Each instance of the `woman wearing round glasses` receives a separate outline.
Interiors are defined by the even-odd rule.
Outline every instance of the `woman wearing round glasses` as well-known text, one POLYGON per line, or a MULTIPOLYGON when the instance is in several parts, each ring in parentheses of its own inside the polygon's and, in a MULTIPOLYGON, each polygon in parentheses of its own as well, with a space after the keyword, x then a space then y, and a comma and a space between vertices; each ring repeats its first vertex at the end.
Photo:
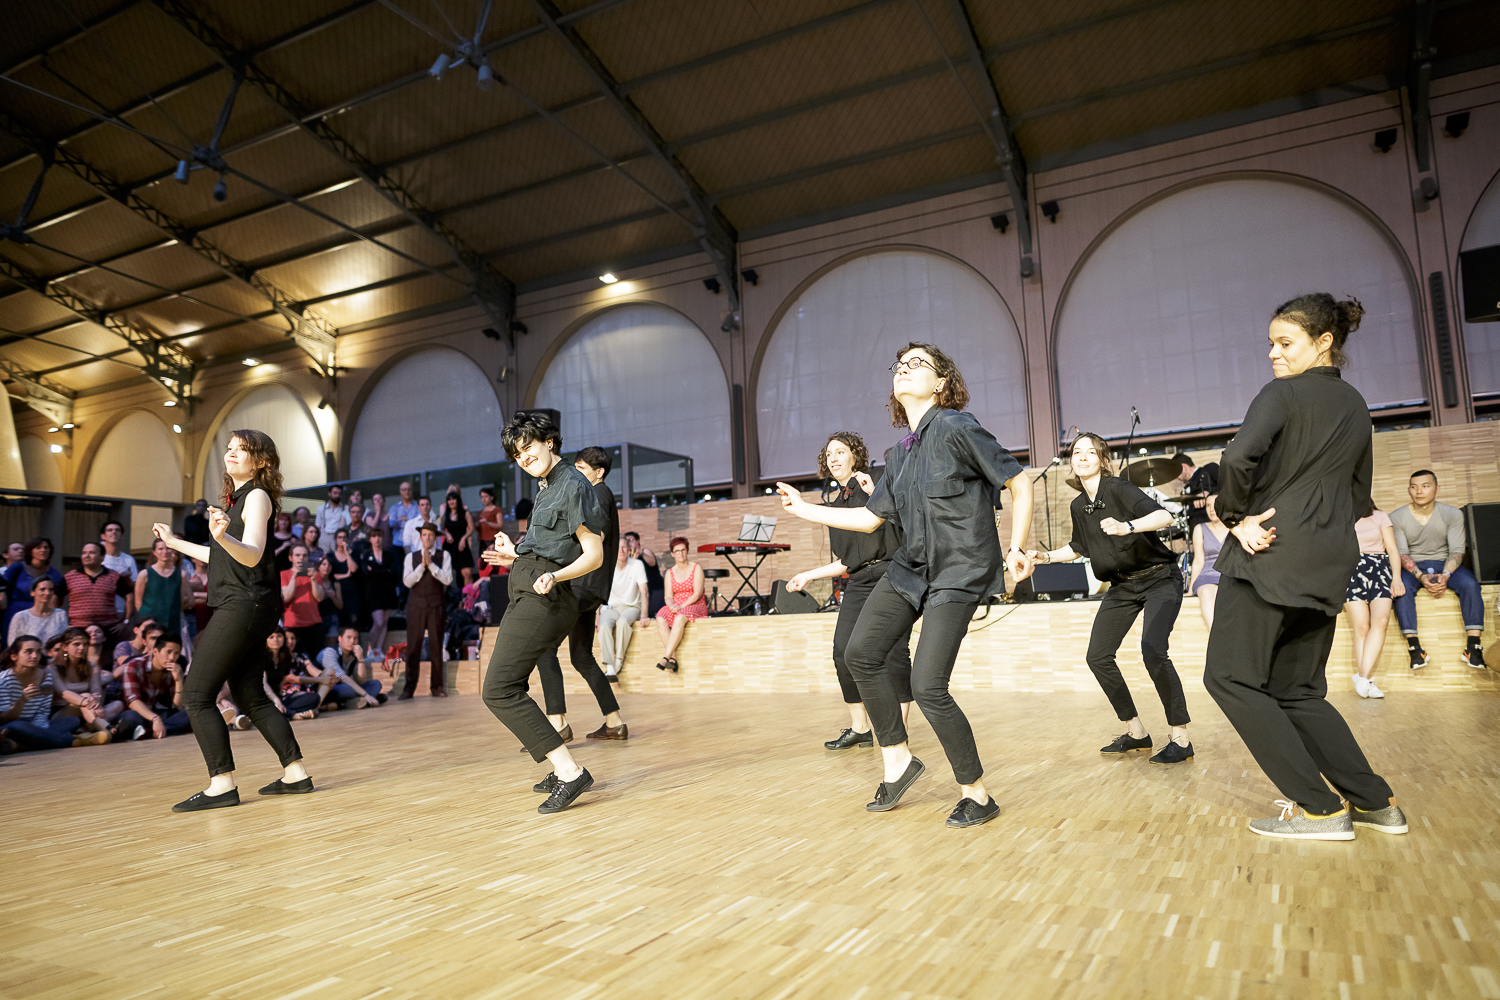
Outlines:
POLYGON ((1117 756, 1152 749, 1152 741, 1141 721, 1131 695, 1116 662, 1116 652, 1135 621, 1144 612, 1141 649, 1144 663, 1162 702, 1172 738, 1149 762, 1161 764, 1183 763, 1194 756, 1186 728, 1190 721, 1180 680, 1168 653, 1168 641, 1182 603, 1182 582, 1174 556, 1155 532, 1172 524, 1172 516, 1139 487, 1112 474, 1108 446, 1098 435, 1083 432, 1072 442, 1068 484, 1081 492, 1071 501, 1072 540, 1061 549, 1031 554, 1041 563, 1090 558, 1095 576, 1112 584, 1094 618, 1086 661, 1121 721, 1127 722, 1129 729, 1099 752, 1117 756))
POLYGON ((883 754, 884 776, 867 811, 890 811, 926 767, 910 753, 897 693, 885 660, 897 642, 903 641, 919 617, 924 625, 912 662, 912 695, 942 744, 963 794, 945 824, 960 828, 980 825, 999 815, 1000 806, 986 791, 971 725, 948 691, 948 681, 975 609, 1001 571, 1002 553, 994 521, 993 491, 1008 487, 1014 507, 1011 542, 1003 560, 1017 581, 1030 575, 1032 565, 1022 546, 1029 533, 1032 509, 1032 485, 1015 459, 964 409, 970 397, 956 364, 935 346, 912 342, 898 352, 889 404, 893 425, 910 431, 891 452, 886 471, 864 509, 811 505, 789 484, 777 484, 785 509, 797 516, 832 528, 873 533, 889 519, 903 537, 884 578, 876 584, 854 628, 846 655, 883 754))

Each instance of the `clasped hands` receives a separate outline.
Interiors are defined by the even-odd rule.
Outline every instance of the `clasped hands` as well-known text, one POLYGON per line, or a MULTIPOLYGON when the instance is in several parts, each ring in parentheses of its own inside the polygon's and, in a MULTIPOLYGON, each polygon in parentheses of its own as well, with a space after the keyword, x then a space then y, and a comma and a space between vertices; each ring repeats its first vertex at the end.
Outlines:
MULTIPOLYGON (((492 547, 485 549, 481 554, 481 558, 488 564, 495 566, 511 566, 518 556, 513 542, 504 532, 497 532, 492 547)), ((533 590, 540 595, 548 594, 557 581, 554 573, 548 572, 539 576, 533 583, 533 590)))
POLYGON ((1276 514, 1274 507, 1258 515, 1246 515, 1241 522, 1229 530, 1236 537, 1244 551, 1251 555, 1265 550, 1274 542, 1276 535, 1276 527, 1262 528, 1262 523, 1276 514))

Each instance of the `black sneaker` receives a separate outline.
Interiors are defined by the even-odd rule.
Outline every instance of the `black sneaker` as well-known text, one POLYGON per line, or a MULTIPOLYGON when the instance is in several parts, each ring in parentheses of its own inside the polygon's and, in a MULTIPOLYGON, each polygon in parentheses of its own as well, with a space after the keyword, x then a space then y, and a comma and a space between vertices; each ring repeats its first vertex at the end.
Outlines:
POLYGON ((232 788, 228 791, 217 795, 208 795, 202 792, 196 793, 188 799, 178 803, 171 808, 173 812, 189 812, 237 806, 241 803, 237 788, 232 788))
POLYGON ((1190 741, 1185 748, 1171 739, 1157 754, 1149 758, 1149 762, 1155 764, 1174 764, 1188 761, 1193 758, 1194 752, 1190 741))
POLYGON ((836 751, 859 747, 874 747, 873 732, 857 733, 850 728, 845 728, 838 738, 824 743, 825 749, 836 751))
POLYGON ((1110 745, 1100 748, 1100 754, 1121 755, 1133 752, 1151 749, 1153 745, 1149 734, 1139 739, 1133 737, 1127 732, 1117 737, 1110 745))
POLYGON ((1423 668, 1428 664, 1428 656, 1425 650, 1419 647, 1409 647, 1409 653, 1410 669, 1415 670, 1423 668))
POLYGON ((593 787, 593 778, 586 768, 579 777, 571 781, 563 781, 559 780, 547 799, 536 809, 539 813, 550 814, 559 812, 569 807, 582 793, 593 787))
POLYGON ((551 772, 543 779, 533 786, 533 791, 537 793, 543 793, 550 794, 557 788, 559 781, 555 772, 551 772))
POLYGON ((999 815, 1001 811, 997 801, 991 796, 989 802, 982 805, 969 798, 962 798, 945 822, 948 828, 967 828, 983 824, 999 815))
POLYGON ((1461 654, 1461 659, 1463 663, 1475 669, 1486 669, 1486 664, 1484 660, 1483 652, 1480 647, 1476 646, 1469 649, 1465 649, 1461 654))

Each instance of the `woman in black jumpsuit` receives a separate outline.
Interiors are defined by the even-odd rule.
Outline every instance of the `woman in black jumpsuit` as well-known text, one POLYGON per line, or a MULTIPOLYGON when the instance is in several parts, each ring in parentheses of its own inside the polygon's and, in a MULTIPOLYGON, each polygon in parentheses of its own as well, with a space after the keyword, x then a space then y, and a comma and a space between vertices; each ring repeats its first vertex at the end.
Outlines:
MULTIPOLYGON (((894 526, 888 522, 869 534, 829 527, 831 564, 794 575, 786 584, 789 591, 804 591, 808 582, 849 574, 841 599, 833 641, 832 658, 843 698, 850 715, 850 725, 838 737, 823 744, 828 751, 874 746, 870 723, 856 682, 847 663, 847 647, 860 614, 876 584, 885 577, 891 557, 901 545, 894 526)), ((868 451, 860 434, 840 430, 831 436, 818 456, 819 474, 830 486, 822 496, 825 506, 864 508, 875 485, 865 471, 868 466, 868 451)), ((905 720, 912 700, 909 634, 906 641, 896 642, 886 659, 905 720)))
POLYGON ((266 693, 263 680, 270 656, 265 639, 277 625, 282 607, 274 550, 268 545, 281 494, 280 460, 273 440, 257 430, 235 430, 225 454, 224 509, 209 508, 210 538, 208 545, 195 545, 174 536, 169 525, 157 523, 153 531, 173 548, 208 564, 208 602, 215 612, 196 643, 182 698, 211 777, 209 788, 172 807, 180 813, 239 805, 227 727, 216 707, 216 696, 227 679, 234 702, 276 751, 285 775, 259 791, 263 794, 310 793, 314 788, 301 763, 302 754, 290 725, 266 693))
POLYGON ((1296 839, 1353 840, 1355 825, 1397 835, 1408 832, 1406 820, 1385 780, 1374 772, 1344 719, 1326 700, 1325 669, 1346 590, 1359 556, 1354 523, 1371 512, 1372 425, 1365 399, 1341 378, 1342 347, 1364 312, 1358 301, 1337 302, 1320 292, 1294 299, 1275 310, 1269 332, 1274 378, 1254 399, 1238 432, 1223 453, 1217 511, 1237 541, 1227 540, 1215 565, 1222 577, 1206 658, 1205 685, 1273 783, 1285 796, 1281 817, 1253 820, 1249 829, 1261 835, 1296 839))
POLYGON ((996 817, 1001 809, 980 780, 983 772, 970 723, 949 692, 947 684, 977 605, 988 597, 1001 575, 1002 555, 994 518, 993 492, 1003 486, 1011 491, 1013 510, 1011 544, 1003 559, 1017 581, 1031 574, 1032 563, 1023 550, 1032 515, 1032 486, 1018 463, 970 413, 960 412, 970 399, 958 367, 933 345, 911 343, 897 353, 890 404, 893 423, 911 430, 892 451, 884 475, 863 511, 808 504, 790 484, 777 484, 786 510, 804 519, 845 530, 874 532, 887 520, 894 521, 902 540, 885 577, 875 585, 850 638, 849 662, 881 748, 885 777, 866 809, 874 813, 892 810, 926 766, 909 752, 906 730, 886 658, 920 617, 924 626, 911 664, 913 697, 941 742, 963 794, 945 824, 957 828, 975 827, 996 817))

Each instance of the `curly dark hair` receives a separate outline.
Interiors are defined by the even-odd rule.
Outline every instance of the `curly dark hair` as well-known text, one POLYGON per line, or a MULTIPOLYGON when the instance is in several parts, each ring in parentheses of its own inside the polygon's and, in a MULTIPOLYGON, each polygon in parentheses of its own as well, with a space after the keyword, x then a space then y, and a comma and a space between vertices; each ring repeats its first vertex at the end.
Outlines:
MULTIPOLYGON (((944 383, 936 392, 936 402, 939 407, 960 411, 966 408, 970 400, 970 394, 956 364, 941 350, 933 345, 920 342, 911 342, 897 351, 896 360, 900 361, 911 351, 919 349, 927 353, 939 378, 944 383)), ((893 427, 908 427, 909 423, 905 409, 892 391, 888 401, 893 427)))
POLYGON ((532 409, 532 411, 518 411, 502 430, 501 437, 502 446, 508 458, 515 461, 519 453, 534 442, 550 441, 554 452, 561 453, 562 441, 560 430, 548 415, 532 409))
MULTIPOLYGON (((1114 475, 1111 449, 1103 438, 1094 432, 1080 432, 1069 446, 1069 457, 1080 440, 1087 439, 1093 443, 1101 462, 1101 476, 1110 476, 1114 475)), ((1082 492, 1083 488, 1081 481, 1076 475, 1070 474, 1065 481, 1067 485, 1075 490, 1082 492)))
MULTIPOLYGON (((273 440, 263 432, 251 429, 239 429, 231 431, 230 440, 238 439, 244 447, 256 471, 251 481, 253 486, 265 490, 271 503, 273 522, 275 516, 281 512, 281 500, 284 490, 278 450, 273 440)), ((235 484, 226 470, 222 479, 222 508, 227 511, 231 507, 235 484)))
POLYGON ((833 478, 827 463, 826 454, 828 445, 837 440, 848 447, 852 454, 855 473, 865 471, 869 465, 869 453, 861 435, 848 431, 837 431, 830 435, 825 444, 818 452, 817 461, 818 473, 825 481, 833 478))
POLYGON ((1343 350, 1349 334, 1358 328, 1365 311, 1357 297, 1338 302, 1331 294, 1320 292, 1301 295, 1278 306, 1272 315, 1272 320, 1283 320, 1299 327, 1314 341, 1324 333, 1330 333, 1333 339, 1330 351, 1330 360, 1333 366, 1341 368, 1348 366, 1348 359, 1343 350))

